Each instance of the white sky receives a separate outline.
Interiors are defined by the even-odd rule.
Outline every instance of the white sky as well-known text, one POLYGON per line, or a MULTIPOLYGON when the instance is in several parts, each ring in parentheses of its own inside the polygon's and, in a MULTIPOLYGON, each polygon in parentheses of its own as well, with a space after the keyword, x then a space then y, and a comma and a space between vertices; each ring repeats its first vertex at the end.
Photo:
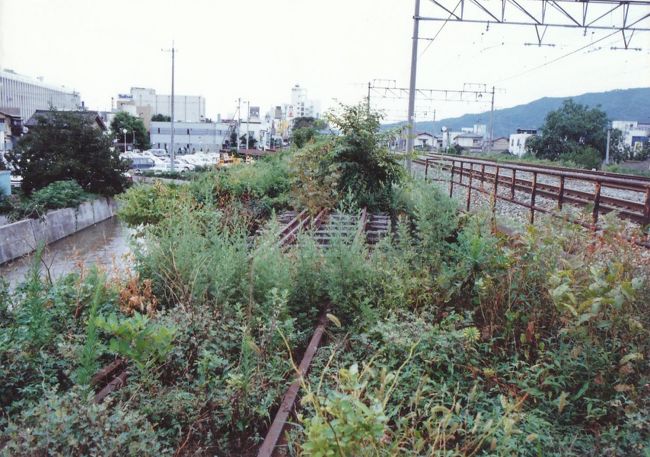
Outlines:
MULTIPOLYGON (((108 2, 85 0, 0 0, 0 66, 31 76, 44 76, 46 82, 65 85, 79 91, 89 109, 110 109, 111 97, 129 91, 130 86, 151 87, 160 93, 170 93, 170 56, 160 48, 169 48, 173 39, 179 50, 176 61, 176 94, 206 96, 208 117, 233 115, 236 97, 250 100, 252 106, 260 105, 264 113, 271 105, 290 102, 290 88, 297 83, 308 89, 310 98, 319 99, 323 108, 333 105, 333 98, 346 102, 360 101, 366 94, 368 80, 395 79, 400 87, 408 87, 414 0, 184 0, 115 0, 108 2)), ((549 28, 546 41, 557 44, 553 47, 524 46, 536 40, 533 27, 491 26, 449 23, 426 51, 427 41, 420 41, 418 88, 461 89, 464 82, 494 84, 503 90, 496 93, 496 109, 512 106, 546 96, 570 96, 588 92, 650 86, 650 32, 635 34, 631 46, 644 48, 640 51, 611 51, 610 46, 623 46, 619 34, 573 56, 519 76, 522 72, 569 52, 609 33, 549 28)), ((437 109, 437 118, 487 110, 490 104, 420 103, 422 110, 437 109)), ((397 104, 376 101, 373 105, 389 109, 388 119, 396 119, 408 105, 405 99, 397 104)), ((440 27, 440 22, 422 22, 419 36, 432 37, 440 27)), ((433 13, 432 4, 423 0, 421 16, 433 13)))

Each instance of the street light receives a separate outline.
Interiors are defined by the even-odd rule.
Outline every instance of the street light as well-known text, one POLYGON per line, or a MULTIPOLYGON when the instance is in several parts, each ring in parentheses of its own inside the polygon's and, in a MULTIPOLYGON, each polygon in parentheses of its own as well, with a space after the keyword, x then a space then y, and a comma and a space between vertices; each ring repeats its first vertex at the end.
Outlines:
POLYGON ((127 129, 125 128, 123 128, 122 131, 124 135, 124 153, 128 152, 127 151, 126 141, 126 137, 127 129))

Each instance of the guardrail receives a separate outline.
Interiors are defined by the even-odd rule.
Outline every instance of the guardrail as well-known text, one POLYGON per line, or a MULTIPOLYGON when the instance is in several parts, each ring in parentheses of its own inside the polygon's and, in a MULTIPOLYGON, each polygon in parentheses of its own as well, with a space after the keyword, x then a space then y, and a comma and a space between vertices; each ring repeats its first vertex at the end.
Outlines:
POLYGON ((644 225, 650 224, 650 179, 625 176, 615 176, 609 173, 584 171, 554 167, 545 167, 525 164, 496 162, 487 160, 439 155, 433 155, 415 162, 425 166, 425 179, 429 179, 429 168, 435 167, 450 173, 449 179, 434 179, 449 182, 449 195, 453 196, 454 186, 467 187, 466 210, 470 208, 473 190, 490 196, 493 211, 498 199, 529 208, 529 223, 534 223, 536 212, 553 214, 554 210, 540 205, 537 201, 537 196, 556 201, 557 209, 562 209, 565 203, 583 207, 592 207, 592 225, 596 225, 601 214, 616 211, 620 217, 644 225), (611 189, 628 192, 628 198, 603 194, 603 189, 611 189), (584 186, 591 187, 591 191, 567 187, 567 182, 579 182, 584 186), (517 198, 516 191, 525 192, 531 196, 528 202, 517 198), (505 194, 499 191, 507 188, 505 194))

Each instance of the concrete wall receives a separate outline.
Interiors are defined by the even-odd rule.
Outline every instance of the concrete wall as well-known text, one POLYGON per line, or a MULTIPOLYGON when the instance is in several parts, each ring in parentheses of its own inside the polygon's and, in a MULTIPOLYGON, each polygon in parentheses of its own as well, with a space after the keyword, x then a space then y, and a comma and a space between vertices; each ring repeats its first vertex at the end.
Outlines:
POLYGON ((41 244, 48 244, 66 237, 97 223, 105 220, 116 214, 117 210, 116 203, 111 199, 103 198, 83 203, 76 208, 67 208, 48 212, 42 219, 28 219, 0 226, 0 264, 4 263, 32 252, 41 244))
MULTIPOLYGON (((7 196, 11 195, 11 178, 10 171, 6 170, 0 170, 0 196, 7 196)), ((2 158, 0 155, 0 161, 2 158)))

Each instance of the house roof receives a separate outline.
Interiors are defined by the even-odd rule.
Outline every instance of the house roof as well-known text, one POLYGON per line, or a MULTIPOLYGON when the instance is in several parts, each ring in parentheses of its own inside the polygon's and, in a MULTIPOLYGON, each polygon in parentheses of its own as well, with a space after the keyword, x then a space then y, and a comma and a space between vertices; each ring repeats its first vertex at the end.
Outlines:
MULTIPOLYGON (((100 114, 96 111, 64 111, 67 113, 73 113, 77 115, 85 117, 88 120, 92 122, 96 122, 103 131, 107 130, 106 124, 104 122, 100 114)), ((34 114, 24 125, 28 127, 33 127, 38 125, 39 118, 43 118, 47 121, 51 119, 56 111, 48 110, 37 110, 34 114)))
POLYGON ((506 137, 501 136, 503 137, 498 137, 493 139, 493 141, 496 141, 494 142, 501 140, 509 141, 510 140, 506 137))
POLYGON ((455 138, 470 138, 474 139, 479 138, 483 139, 483 135, 475 134, 471 134, 467 133, 465 134, 461 134, 456 136, 455 138))
POLYGON ((421 132, 417 133, 417 136, 425 135, 430 137, 434 137, 435 136, 428 132, 421 132))
POLYGON ((0 114, 4 114, 6 116, 10 117, 19 118, 21 117, 20 112, 20 108, 10 107, 0 107, 0 114))

